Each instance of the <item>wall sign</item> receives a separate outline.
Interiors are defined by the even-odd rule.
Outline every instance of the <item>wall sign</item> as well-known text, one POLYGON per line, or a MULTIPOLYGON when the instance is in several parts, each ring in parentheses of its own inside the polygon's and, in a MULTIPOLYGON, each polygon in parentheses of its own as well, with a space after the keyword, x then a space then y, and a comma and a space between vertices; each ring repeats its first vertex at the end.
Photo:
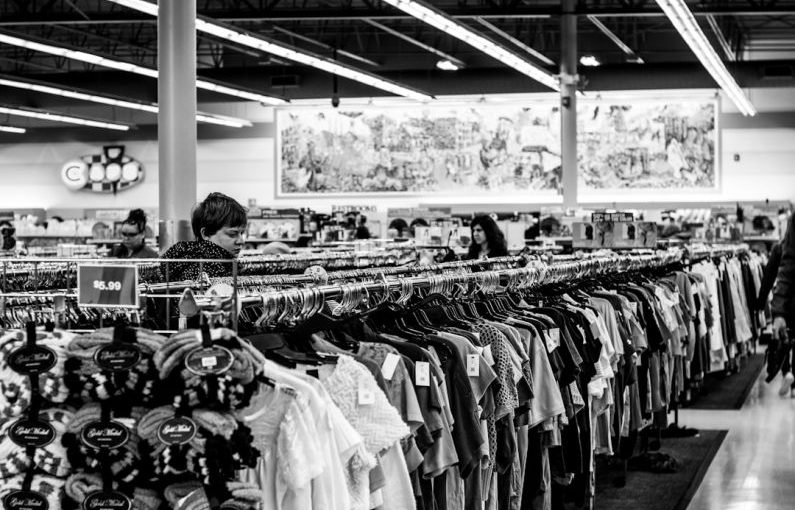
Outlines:
POLYGON ((138 161, 125 154, 125 145, 109 145, 102 148, 102 153, 82 156, 64 164, 61 170, 61 177, 65 185, 72 190, 86 190, 99 193, 112 193, 132 187, 143 181, 144 175, 143 165, 138 161))
POLYGON ((78 265, 78 305, 99 308, 139 308, 138 282, 139 278, 137 266, 125 265, 78 265))

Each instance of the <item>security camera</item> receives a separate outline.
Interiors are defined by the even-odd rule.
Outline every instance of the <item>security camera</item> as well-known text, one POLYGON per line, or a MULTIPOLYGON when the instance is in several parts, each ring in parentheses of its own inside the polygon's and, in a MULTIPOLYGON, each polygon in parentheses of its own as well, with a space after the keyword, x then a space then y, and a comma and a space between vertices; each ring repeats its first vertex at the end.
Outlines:
POLYGON ((337 108, 340 104, 340 98, 336 95, 334 95, 331 99, 331 101, 332 107, 337 108))

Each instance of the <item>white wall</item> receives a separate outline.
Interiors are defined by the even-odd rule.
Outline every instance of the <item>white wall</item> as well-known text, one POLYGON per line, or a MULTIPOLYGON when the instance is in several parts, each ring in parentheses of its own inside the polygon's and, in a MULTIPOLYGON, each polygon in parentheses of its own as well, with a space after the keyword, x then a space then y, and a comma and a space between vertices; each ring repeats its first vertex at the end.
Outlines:
MULTIPOLYGON (((0 145, 0 209, 23 208, 102 208, 157 207, 157 144, 155 140, 125 142, 129 154, 142 162, 147 170, 143 184, 115 196, 70 191, 62 185, 59 172, 63 163, 78 156, 95 153, 101 149, 102 143, 61 143, 0 145)), ((517 196, 438 197, 406 196, 394 197, 364 196, 356 198, 277 198, 274 173, 275 141, 271 138, 200 140, 198 146, 198 199, 211 191, 225 192, 244 203, 250 198, 256 198, 260 206, 289 207, 309 207, 326 212, 335 204, 375 204, 382 210, 391 207, 412 207, 422 204, 490 203, 513 204, 527 204, 529 199, 517 196)), ((591 195, 582 198, 587 202, 649 202, 763 200, 795 200, 795 127, 774 127, 762 129, 721 129, 721 183, 718 192, 687 194, 633 192, 622 195, 591 195), (734 161, 734 154, 739 154, 739 161, 734 161)), ((752 90, 750 95, 761 112, 795 111, 795 88, 752 90)), ((733 113, 733 105, 725 99, 722 103, 724 113, 733 113)), ((263 120, 272 120, 272 111, 258 111, 263 120)), ((552 203, 556 199, 552 197, 541 202, 552 203)))

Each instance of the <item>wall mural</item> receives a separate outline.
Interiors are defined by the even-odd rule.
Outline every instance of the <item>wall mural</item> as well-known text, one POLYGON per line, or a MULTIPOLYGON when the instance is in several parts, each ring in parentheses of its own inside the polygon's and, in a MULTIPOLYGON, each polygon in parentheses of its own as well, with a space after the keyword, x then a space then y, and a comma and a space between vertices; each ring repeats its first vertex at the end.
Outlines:
POLYGON ((559 189, 561 180, 560 137, 560 118, 557 104, 538 103, 502 105, 482 104, 470 106, 362 107, 358 109, 337 109, 327 108, 279 110, 277 119, 279 134, 278 190, 280 195, 370 193, 436 193, 470 195, 486 193, 527 192, 559 189))
POLYGON ((605 101, 582 102, 578 107, 578 144, 580 189, 610 189, 699 189, 718 188, 718 177, 716 159, 716 102, 711 100, 684 101, 678 100, 650 102, 645 100, 621 101, 605 101))

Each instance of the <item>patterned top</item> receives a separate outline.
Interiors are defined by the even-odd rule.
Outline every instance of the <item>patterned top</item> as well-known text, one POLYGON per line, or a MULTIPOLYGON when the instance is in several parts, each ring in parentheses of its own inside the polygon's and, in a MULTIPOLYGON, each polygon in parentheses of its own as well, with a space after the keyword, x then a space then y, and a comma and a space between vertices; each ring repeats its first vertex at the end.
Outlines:
MULTIPOLYGON (((199 241, 181 241, 167 249, 163 254, 163 259, 208 259, 233 260, 235 256, 217 244, 204 240, 199 241)), ((223 277, 232 275, 232 263, 217 263, 209 262, 205 263, 191 262, 169 262, 168 267, 168 277, 169 281, 192 280, 200 279, 201 273, 207 273, 209 277, 223 277)), ((161 266, 161 273, 166 279, 166 265, 164 262, 161 266)))

